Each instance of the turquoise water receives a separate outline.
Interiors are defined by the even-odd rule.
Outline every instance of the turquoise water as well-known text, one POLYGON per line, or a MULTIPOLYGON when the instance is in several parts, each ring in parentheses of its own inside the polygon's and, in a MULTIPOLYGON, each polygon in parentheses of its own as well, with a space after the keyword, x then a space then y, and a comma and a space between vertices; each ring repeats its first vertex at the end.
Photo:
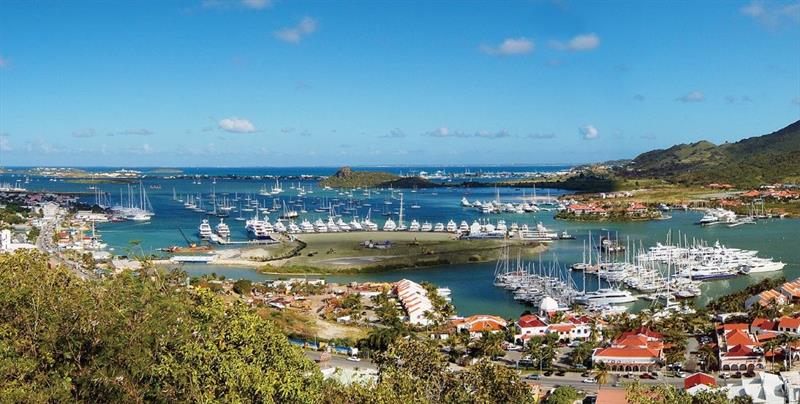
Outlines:
MULTIPOLYGON (((403 190, 407 223, 411 220, 438 222, 471 220, 484 217, 494 221, 502 218, 511 223, 534 225, 538 220, 557 232, 565 229, 578 239, 554 242, 541 259, 546 264, 555 258, 564 267, 582 260, 583 243, 591 232, 595 238, 609 233, 625 240, 648 247, 659 241, 663 242, 670 230, 675 240, 678 233, 712 243, 717 240, 730 247, 758 250, 761 257, 770 257, 788 263, 783 272, 767 273, 705 283, 698 303, 703 304, 713 298, 742 288, 766 277, 783 275, 790 279, 800 277, 800 219, 774 219, 732 228, 721 226, 700 227, 693 224, 702 215, 697 212, 673 212, 671 220, 644 222, 606 223, 566 222, 553 219, 553 213, 482 215, 474 209, 465 209, 460 206, 461 198, 488 200, 495 198, 495 188, 442 188, 438 189, 403 190), (420 205, 420 209, 409 208, 415 203, 420 205)), ((197 185, 190 180, 166 180, 162 178, 148 178, 144 182, 157 215, 148 223, 108 223, 98 227, 104 240, 120 254, 124 254, 131 240, 140 240, 144 252, 155 252, 160 247, 185 244, 177 228, 192 238, 196 238, 196 227, 206 215, 185 209, 181 203, 172 200, 173 186, 179 195, 202 193, 205 200, 213 187, 209 180, 197 185), (161 190, 149 189, 151 184, 161 184, 161 190)), ((378 274, 324 276, 331 282, 364 281, 394 281, 405 278, 417 281, 425 280, 451 289, 454 302, 460 314, 491 313, 513 318, 529 307, 514 301, 510 293, 492 285, 495 263, 483 263, 385 272, 378 274)), ((216 267, 209 265, 187 265, 183 268, 193 275, 215 272, 233 278, 264 280, 274 278, 246 268, 216 267)), ((214 189, 218 196, 250 193, 255 195, 265 183, 258 181, 218 179, 214 189)), ((313 212, 314 208, 334 199, 347 200, 335 191, 324 191, 308 181, 300 182, 307 188, 314 186, 315 193, 304 197, 310 221, 327 214, 313 212)), ((243 175, 292 175, 307 174, 324 175, 333 172, 334 168, 296 169, 239 169, 243 175)), ((65 191, 87 191, 87 185, 33 178, 27 188, 65 191)), ((385 219, 380 213, 385 210, 396 210, 400 206, 396 199, 390 206, 383 203, 389 195, 388 190, 370 197, 373 220, 381 224, 385 219)), ((245 239, 244 223, 232 220, 238 213, 232 213, 229 219, 233 239, 245 239)), ((521 198, 524 190, 501 188, 499 192, 503 201, 521 198)), ((281 183, 285 191, 280 197, 287 202, 298 199, 288 180, 281 183)), ((104 184, 99 187, 117 199, 121 185, 104 184)), ((508 170, 558 170, 562 167, 515 167, 508 170)), ((193 169, 197 173, 213 172, 215 176, 225 174, 225 169, 193 169)), ((537 195, 561 195, 561 190, 537 190, 537 195)), ((571 273, 577 286, 582 288, 583 278, 581 272, 571 273)), ((587 289, 596 288, 596 278, 587 277, 587 289)), ((369 208, 361 207, 358 214, 363 217, 369 208)), ((365 200, 360 192, 356 191, 353 198, 365 200)), ((272 206, 272 198, 258 197, 268 200, 267 205, 272 206)), ((0 175, 0 182, 12 179, 0 175)), ((88 195, 85 200, 91 203, 94 198, 88 195)), ((218 219, 212 218, 211 223, 215 225, 218 219)), ((486 170, 498 171, 497 166, 486 170)), ((265 185, 272 187, 274 180, 265 185)), ((474 172, 481 168, 470 168, 474 172)))

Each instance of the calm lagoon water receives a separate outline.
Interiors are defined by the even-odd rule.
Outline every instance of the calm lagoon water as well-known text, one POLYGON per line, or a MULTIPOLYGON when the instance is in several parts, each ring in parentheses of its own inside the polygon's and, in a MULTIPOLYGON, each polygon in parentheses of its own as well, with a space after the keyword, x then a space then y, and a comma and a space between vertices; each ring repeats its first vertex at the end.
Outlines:
MULTIPOLYGON (((541 259, 546 264, 556 259, 564 267, 582 260, 583 245, 591 233, 595 238, 609 233, 637 245, 641 243, 645 248, 665 240, 670 230, 675 240, 679 233, 689 239, 696 238, 712 243, 718 240, 726 246, 758 250, 761 257, 770 257, 788 263, 783 271, 705 283, 698 303, 704 304, 715 297, 740 289, 765 277, 785 275, 788 279, 800 278, 800 219, 774 219, 732 228, 721 226, 700 227, 693 224, 702 215, 698 212, 672 212, 672 219, 661 221, 617 223, 591 223, 558 221, 552 218, 555 213, 482 215, 474 209, 460 207, 460 198, 491 200, 499 192, 501 200, 510 201, 532 193, 532 189, 488 188, 452 188, 403 190, 406 220, 416 219, 421 222, 471 221, 484 217, 494 222, 499 219, 531 226, 540 221, 547 227, 557 231, 566 230, 578 239, 554 242, 541 259), (420 209, 410 209, 411 204, 420 204, 420 209)), ((190 180, 167 180, 157 177, 145 179, 144 183, 156 214, 149 223, 108 223, 98 227, 104 240, 119 254, 124 254, 132 240, 139 240, 145 252, 155 252, 160 247, 185 244, 178 228, 191 238, 196 238, 196 227, 206 215, 185 209, 181 203, 172 200, 173 189, 181 198, 188 194, 202 194, 205 201, 213 188, 218 197, 250 194, 256 197, 259 190, 266 183, 259 181, 218 179, 216 184, 206 181, 199 185, 190 180), (149 189, 157 183, 162 189, 149 189)), ((495 263, 485 263, 407 270, 398 270, 374 274, 323 276, 331 282, 368 281, 394 281, 405 278, 417 281, 428 281, 451 289, 454 302, 460 314, 491 313, 513 318, 529 307, 513 300, 511 293, 492 285, 495 263)), ((301 199, 291 187, 288 180, 281 183, 285 191, 278 197, 287 204, 303 201, 310 214, 304 215, 312 220, 327 214, 313 212, 314 208, 335 200, 346 201, 337 191, 324 191, 310 181, 299 181, 307 189, 313 186, 314 192, 301 199)), ((334 172, 335 168, 293 169, 265 169, 185 169, 197 174, 221 175, 225 173, 248 175, 295 175, 304 174, 325 175, 334 172)), ((274 278, 246 268, 217 267, 210 265, 185 265, 184 269, 194 276, 214 272, 230 278, 245 278, 258 281, 274 278)), ((371 208, 373 220, 381 224, 385 218, 380 214, 400 208, 396 199, 391 206, 383 203, 389 196, 389 191, 382 191, 369 197, 370 206, 358 209, 358 215, 364 217, 371 208)), ((88 185, 65 182, 51 182, 41 178, 33 178, 27 188, 61 191, 88 191, 88 185)), ((485 167, 485 171, 556 171, 565 167, 485 167)), ((233 212, 229 220, 233 239, 245 239, 244 223, 232 220, 239 214, 233 212)), ((119 199, 120 190, 127 194, 127 186, 116 184, 103 184, 98 187, 111 195, 113 202, 119 199)), ((559 196, 564 191, 537 189, 537 196, 559 196)), ((579 288, 583 286, 583 275, 578 272, 570 274, 579 288)), ((597 288, 596 278, 588 276, 587 289, 597 288)), ((354 199, 367 199, 358 191, 354 191, 354 199)), ((258 197, 271 206, 273 197, 258 197)), ((409 168, 391 168, 388 170, 409 172, 409 168)), ((0 181, 16 180, 8 176, 0 176, 0 181)), ((87 196, 81 199, 91 203, 95 197, 87 196)), ((471 167, 470 172, 479 171, 481 167, 471 167)), ((413 168, 432 171, 436 168, 413 168)), ((212 225, 219 219, 211 218, 212 225)), ((451 170, 463 172, 462 168, 451 170)))

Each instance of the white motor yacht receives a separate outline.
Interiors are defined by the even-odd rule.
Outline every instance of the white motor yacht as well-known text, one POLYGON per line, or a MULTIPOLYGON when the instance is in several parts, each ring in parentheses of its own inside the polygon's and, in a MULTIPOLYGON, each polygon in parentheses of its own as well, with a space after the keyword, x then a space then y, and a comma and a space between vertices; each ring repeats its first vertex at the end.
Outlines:
POLYGON ((630 291, 613 288, 602 288, 592 292, 587 292, 586 294, 576 297, 575 301, 580 304, 588 306, 596 306, 611 305, 629 303, 636 301, 636 298, 630 291))
POLYGON ((207 240, 212 238, 213 234, 213 232, 208 220, 204 218, 198 228, 198 234, 201 239, 203 239, 207 240))
POLYGON ((225 224, 223 219, 220 219, 220 221, 217 225, 215 229, 217 234, 221 238, 226 240, 230 238, 230 231, 229 227, 226 223, 225 224))
POLYGON ((412 220, 411 224, 409 225, 408 230, 409 231, 415 232, 420 231, 420 225, 418 221, 416 220, 412 220))
POLYGON ((446 227, 446 231, 450 233, 455 233, 458 229, 457 225, 456 224, 453 220, 449 220, 446 227))
POLYGON ((428 232, 432 231, 433 227, 431 223, 426 221, 426 222, 423 223, 420 230, 423 232, 428 232))
POLYGON ((397 228, 397 226, 395 222, 390 218, 388 219, 387 219, 383 227, 383 231, 395 231, 397 228))
POLYGON ((443 223, 439 222, 437 222, 434 227, 433 230, 435 232, 444 232, 445 230, 445 226, 443 223))

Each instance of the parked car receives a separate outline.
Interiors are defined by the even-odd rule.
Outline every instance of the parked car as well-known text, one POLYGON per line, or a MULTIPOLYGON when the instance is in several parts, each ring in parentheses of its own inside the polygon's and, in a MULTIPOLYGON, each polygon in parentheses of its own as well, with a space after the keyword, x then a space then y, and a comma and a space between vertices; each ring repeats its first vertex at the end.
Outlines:
POLYGON ((544 371, 544 376, 550 376, 554 373, 551 371, 546 371, 545 373, 544 371))
POLYGON ((532 380, 540 380, 540 378, 541 378, 539 374, 530 374, 526 376, 525 379, 532 380))
POLYGON ((555 373, 557 377, 558 376, 564 376, 565 374, 565 372, 563 371, 559 371, 555 373))
POLYGON ((676 376, 681 378, 685 378, 689 375, 686 372, 680 371, 678 372, 677 372, 676 376))
POLYGON ((347 360, 353 362, 359 362, 362 360, 358 357, 354 356, 351 356, 347 357, 347 360))
POLYGON ((597 383, 597 380, 594 378, 587 378, 582 380, 583 383, 592 384, 597 383))
POLYGON ((641 380, 642 379, 651 379, 654 377, 647 373, 644 373, 640 375, 641 380))

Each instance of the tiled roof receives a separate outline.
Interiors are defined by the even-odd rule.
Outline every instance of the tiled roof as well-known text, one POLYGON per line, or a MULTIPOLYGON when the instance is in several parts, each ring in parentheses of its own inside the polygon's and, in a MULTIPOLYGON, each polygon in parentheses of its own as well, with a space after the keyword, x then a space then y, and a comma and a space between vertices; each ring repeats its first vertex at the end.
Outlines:
POLYGON ((754 351, 747 346, 743 345, 735 345, 726 352, 721 356, 728 357, 745 357, 760 356, 760 354, 754 351))
POLYGON ((520 328, 546 327, 548 325, 542 321, 538 316, 532 315, 525 315, 520 317, 518 324, 520 328))
POLYGON ((728 346, 741 345, 756 345, 757 343, 751 334, 739 329, 735 329, 730 331, 725 334, 725 341, 728 346))
POLYGON ((644 348, 614 347, 599 349, 594 355, 598 357, 617 358, 656 358, 660 357, 660 352, 654 349, 644 348))
POLYGON ((716 387, 716 380, 714 377, 704 373, 699 372, 689 376, 684 379, 684 389, 688 389, 697 385, 701 384, 706 385, 712 387, 716 387))
POLYGON ((781 318, 778 324, 779 329, 795 329, 800 328, 800 318, 794 318, 786 316, 781 318))

